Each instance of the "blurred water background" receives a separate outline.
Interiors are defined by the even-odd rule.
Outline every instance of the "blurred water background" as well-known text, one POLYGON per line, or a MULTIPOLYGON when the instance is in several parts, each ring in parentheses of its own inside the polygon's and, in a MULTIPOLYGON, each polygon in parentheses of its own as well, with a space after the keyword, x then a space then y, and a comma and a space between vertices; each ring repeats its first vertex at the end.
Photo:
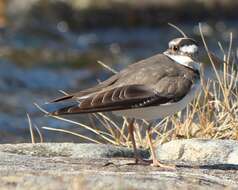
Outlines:
MULTIPOLYGON (((176 30, 167 25, 168 21, 180 27, 190 36, 201 42, 198 27, 198 22, 203 22, 203 32, 206 37, 209 47, 218 55, 222 55, 217 42, 222 42, 226 51, 228 49, 229 33, 233 32, 233 47, 236 48, 238 44, 238 1, 230 0, 164 0, 158 1, 152 0, 53 0, 0 0, 0 132, 0 143, 30 142, 30 135, 26 115, 27 111, 31 116, 32 120, 40 127, 47 126, 70 129, 76 131, 82 130, 66 123, 45 117, 32 103, 36 102, 40 104, 61 95, 58 90, 63 90, 67 92, 73 92, 96 84, 98 79, 103 80, 112 74, 103 68, 96 62, 99 60, 119 70, 133 62, 148 57, 165 50, 170 39, 181 36, 176 30)), ((65 134, 51 132, 40 129, 43 134, 45 141, 68 141, 81 142, 81 139, 65 134)), ((88 122, 88 117, 72 116, 77 120, 88 122)))

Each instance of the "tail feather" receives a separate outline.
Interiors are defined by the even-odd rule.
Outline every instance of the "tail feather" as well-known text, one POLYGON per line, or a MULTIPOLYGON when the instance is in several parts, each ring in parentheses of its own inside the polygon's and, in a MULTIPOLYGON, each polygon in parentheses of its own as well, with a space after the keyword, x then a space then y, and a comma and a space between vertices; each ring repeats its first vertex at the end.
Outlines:
POLYGON ((67 114, 68 110, 73 107, 79 107, 77 106, 81 103, 75 100, 69 99, 71 100, 66 100, 61 102, 57 102, 47 103, 41 106, 41 108, 51 115, 54 115, 67 114))
POLYGON ((58 102, 70 99, 74 96, 72 95, 68 95, 58 98, 54 99, 51 101, 49 102, 51 103, 58 102))

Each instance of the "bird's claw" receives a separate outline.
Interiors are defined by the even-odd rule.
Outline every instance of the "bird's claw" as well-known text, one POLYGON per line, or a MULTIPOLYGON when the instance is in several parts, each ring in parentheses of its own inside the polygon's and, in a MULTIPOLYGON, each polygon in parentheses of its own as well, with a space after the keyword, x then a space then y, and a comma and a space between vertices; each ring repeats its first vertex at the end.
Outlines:
POLYGON ((164 169, 175 170, 176 169, 176 165, 168 165, 160 163, 158 160, 153 160, 151 164, 151 166, 156 167, 163 168, 164 169))

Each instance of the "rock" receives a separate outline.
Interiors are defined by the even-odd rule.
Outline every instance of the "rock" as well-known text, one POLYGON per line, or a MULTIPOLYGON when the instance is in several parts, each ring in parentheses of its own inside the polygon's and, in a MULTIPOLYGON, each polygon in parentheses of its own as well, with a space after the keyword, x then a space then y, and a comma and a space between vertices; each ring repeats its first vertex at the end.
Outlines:
POLYGON ((194 163, 197 165, 205 165, 224 164, 228 164, 238 165, 238 141, 230 140, 224 140, 192 139, 186 139, 182 140, 175 140, 164 144, 158 147, 157 151, 157 155, 159 160, 163 160, 166 162, 177 162, 194 163))
MULTIPOLYGON (((163 169, 146 165, 133 165, 134 158, 122 158, 132 156, 132 151, 126 148, 109 145, 85 144, 61 143, 62 144, 52 143, 41 144, 0 144, 0 179, 1 189, 16 189, 20 190, 29 189, 42 189, 46 190, 55 189, 63 190, 70 189, 74 190, 81 189, 93 189, 97 190, 102 189, 108 190, 115 189, 122 189, 126 190, 135 189, 143 190, 168 189, 172 190, 179 189, 238 189, 238 170, 234 169, 226 170, 217 169, 199 168, 179 167, 174 170, 163 169)), ((145 155, 146 151, 140 151, 145 155)))
MULTIPOLYGON (((1 145, 0 143, 0 151, 18 154, 37 156, 46 157, 56 157, 61 156, 61 157, 84 158, 110 158, 117 157, 132 158, 134 157, 133 150, 128 148, 117 146, 101 144, 85 143, 76 144, 72 143, 44 143, 32 144, 24 143, 22 144, 7 144, 1 145)), ((149 157, 149 152, 145 150, 139 150, 139 153, 142 157, 147 158, 149 157)))

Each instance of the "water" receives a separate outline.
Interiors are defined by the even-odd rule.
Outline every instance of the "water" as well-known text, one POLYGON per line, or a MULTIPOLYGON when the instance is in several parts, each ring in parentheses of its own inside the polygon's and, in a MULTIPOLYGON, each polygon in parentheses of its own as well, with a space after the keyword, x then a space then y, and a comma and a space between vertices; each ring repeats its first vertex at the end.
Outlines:
MULTIPOLYGON (((76 33, 59 29, 59 26, 46 26, 44 33, 39 32, 37 33, 14 32, 10 30, 5 33, 5 38, 1 39, 2 48, 1 52, 2 56, 0 63, 0 128, 1 132, 0 137, 0 142, 26 142, 30 140, 29 136, 28 125, 26 118, 26 113, 30 114, 32 119, 39 127, 46 126, 76 129, 69 124, 45 117, 33 104, 35 102, 41 104, 61 95, 57 90, 63 90, 67 92, 71 92, 89 87, 97 83, 97 79, 103 80, 112 74, 97 65, 96 61, 100 60, 118 70, 137 60, 148 57, 152 55, 165 50, 170 39, 179 36, 178 32, 170 27, 146 28, 141 27, 128 29, 116 28, 90 30, 86 32, 76 33)), ((204 29, 210 49, 221 56, 217 41, 225 42, 225 50, 227 50, 229 37, 229 31, 237 31, 238 27, 238 22, 230 22, 222 24, 224 32, 219 32, 219 23, 212 27, 206 24, 204 29)), ((48 132, 42 130, 46 141, 82 141, 71 136, 48 132)), ((182 27, 188 35, 200 40, 196 27, 192 24, 182 24, 182 27)), ((237 47, 238 43, 237 38, 237 32, 233 32, 233 47, 237 47)), ((87 117, 76 117, 81 121, 87 120, 87 117)))

